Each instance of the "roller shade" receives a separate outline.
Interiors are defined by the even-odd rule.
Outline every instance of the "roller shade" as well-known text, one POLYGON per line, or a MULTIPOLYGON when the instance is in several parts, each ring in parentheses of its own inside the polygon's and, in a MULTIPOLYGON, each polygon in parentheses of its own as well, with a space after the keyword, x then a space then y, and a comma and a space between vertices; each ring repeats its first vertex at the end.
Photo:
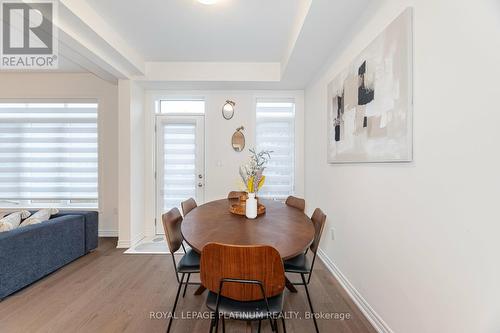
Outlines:
POLYGON ((191 197, 196 198, 196 123, 168 123, 163 125, 164 145, 163 149, 164 155, 163 186, 163 198, 164 202, 163 207, 165 211, 175 207, 180 207, 181 202, 191 197))
POLYGON ((258 150, 271 150, 273 151, 271 160, 265 170, 266 180, 265 184, 259 193, 259 196, 270 198, 283 199, 294 193, 294 170, 295 158, 294 137, 295 105, 293 100, 258 100, 256 106, 256 142, 258 150))
POLYGON ((96 103, 0 103, 0 206, 7 202, 30 206, 48 202, 61 206, 77 203, 96 208, 98 197, 98 149, 97 112, 98 107, 96 103))

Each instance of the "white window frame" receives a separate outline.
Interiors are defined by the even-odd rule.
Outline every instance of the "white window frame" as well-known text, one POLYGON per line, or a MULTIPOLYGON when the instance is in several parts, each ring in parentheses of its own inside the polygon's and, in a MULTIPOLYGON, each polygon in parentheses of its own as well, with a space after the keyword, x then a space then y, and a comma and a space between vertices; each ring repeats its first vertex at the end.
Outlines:
POLYGON ((151 113, 154 121, 156 116, 167 115, 178 115, 180 116, 185 115, 189 116, 190 115, 206 115, 207 101, 206 96, 202 95, 186 94, 152 93, 149 98, 152 103, 152 108, 151 113), (205 109, 203 113, 193 113, 185 112, 187 113, 179 112, 165 113, 161 113, 161 105, 160 105, 162 101, 203 101, 205 104, 205 109))
POLYGON ((184 98, 162 98, 156 101, 155 108, 155 115, 158 116, 192 116, 201 115, 205 117, 206 111, 206 103, 205 99, 191 96, 192 97, 184 98), (202 113, 196 112, 168 112, 162 113, 161 110, 161 103, 164 102, 170 102, 168 101, 177 102, 175 101, 189 102, 193 101, 194 102, 203 102, 204 106, 204 109, 202 113))

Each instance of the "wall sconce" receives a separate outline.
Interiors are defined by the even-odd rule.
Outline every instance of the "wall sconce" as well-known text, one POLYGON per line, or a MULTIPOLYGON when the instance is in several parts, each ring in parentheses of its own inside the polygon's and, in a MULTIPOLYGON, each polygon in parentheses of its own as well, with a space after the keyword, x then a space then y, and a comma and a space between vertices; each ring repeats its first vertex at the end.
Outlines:
POLYGON ((226 100, 226 103, 223 105, 222 110, 222 114, 224 118, 224 119, 228 120, 232 118, 234 114, 234 107, 236 103, 230 100, 226 100))

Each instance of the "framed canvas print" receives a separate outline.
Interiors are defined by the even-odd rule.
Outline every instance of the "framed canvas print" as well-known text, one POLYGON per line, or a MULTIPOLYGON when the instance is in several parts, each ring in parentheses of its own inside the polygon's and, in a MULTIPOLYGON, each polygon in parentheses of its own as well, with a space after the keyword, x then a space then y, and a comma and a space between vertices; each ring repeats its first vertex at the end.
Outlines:
POLYGON ((356 58, 332 81, 328 84, 328 133, 327 155, 329 163, 370 162, 407 162, 412 160, 412 109, 413 105, 412 70, 412 8, 407 8, 356 58))

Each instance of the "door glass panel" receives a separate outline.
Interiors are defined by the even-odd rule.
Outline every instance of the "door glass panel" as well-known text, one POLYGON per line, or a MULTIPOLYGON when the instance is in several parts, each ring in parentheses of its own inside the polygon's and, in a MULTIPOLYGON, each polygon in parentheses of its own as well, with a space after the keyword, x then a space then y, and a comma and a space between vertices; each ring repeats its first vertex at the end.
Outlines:
POLYGON ((180 203, 190 197, 196 198, 196 123, 168 123, 163 125, 163 154, 163 178, 163 211, 167 211, 174 207, 180 207, 180 203))
POLYGON ((182 116, 178 115, 157 116, 157 146, 156 187, 157 191, 156 200, 157 217, 156 222, 156 234, 164 234, 161 219, 162 214, 175 207, 181 210, 181 202, 190 198, 195 199, 198 204, 202 204, 204 200, 204 115, 196 115, 182 116))

